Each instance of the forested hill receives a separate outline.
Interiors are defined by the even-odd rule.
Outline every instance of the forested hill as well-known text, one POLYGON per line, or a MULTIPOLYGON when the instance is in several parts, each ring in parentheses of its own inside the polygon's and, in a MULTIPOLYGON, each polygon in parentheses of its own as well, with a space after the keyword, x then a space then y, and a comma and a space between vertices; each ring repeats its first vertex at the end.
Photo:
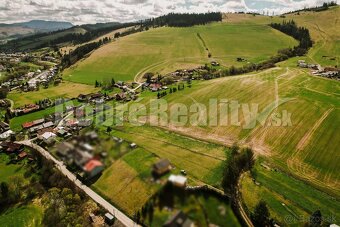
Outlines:
POLYGON ((65 43, 79 44, 90 41, 105 34, 118 29, 127 27, 139 24, 137 23, 127 23, 123 24, 119 23, 102 23, 98 24, 76 26, 68 29, 52 32, 42 33, 29 36, 10 41, 5 44, 0 46, 0 51, 11 52, 24 51, 28 51, 42 48, 47 47, 59 46, 65 43))

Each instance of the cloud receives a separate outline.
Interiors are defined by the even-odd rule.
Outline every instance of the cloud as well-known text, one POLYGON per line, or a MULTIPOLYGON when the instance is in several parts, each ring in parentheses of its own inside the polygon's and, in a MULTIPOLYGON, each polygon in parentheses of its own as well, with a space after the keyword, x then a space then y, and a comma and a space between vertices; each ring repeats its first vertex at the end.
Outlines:
POLYGON ((36 19, 64 21, 68 21, 75 24, 92 23, 116 21, 122 22, 133 21, 158 16, 172 12, 203 12, 220 11, 224 12, 247 11, 256 12, 268 11, 276 13, 280 13, 290 11, 301 8, 319 5, 325 0, 100 0, 9 0, 1 0, 0 13, 0 23, 9 23, 18 22, 36 19))

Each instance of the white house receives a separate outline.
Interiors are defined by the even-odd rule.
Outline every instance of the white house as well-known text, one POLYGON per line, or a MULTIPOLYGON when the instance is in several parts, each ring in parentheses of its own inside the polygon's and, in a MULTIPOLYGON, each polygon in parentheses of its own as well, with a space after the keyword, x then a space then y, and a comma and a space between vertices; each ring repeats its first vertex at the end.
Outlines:
POLYGON ((170 177, 168 179, 169 183, 170 182, 174 185, 178 187, 184 188, 185 187, 186 187, 187 182, 187 178, 183 176, 179 175, 170 175, 170 177))
POLYGON ((44 133, 38 137, 46 143, 46 144, 50 144, 54 142, 56 140, 54 140, 57 136, 57 135, 51 132, 46 132, 44 133))

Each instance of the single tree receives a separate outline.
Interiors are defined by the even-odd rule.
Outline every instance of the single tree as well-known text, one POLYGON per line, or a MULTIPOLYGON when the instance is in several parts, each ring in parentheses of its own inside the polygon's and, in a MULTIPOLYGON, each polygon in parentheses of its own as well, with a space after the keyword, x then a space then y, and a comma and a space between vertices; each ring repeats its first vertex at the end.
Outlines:
POLYGON ((254 226, 261 226, 263 227, 270 226, 270 213, 266 203, 262 199, 256 206, 252 215, 251 216, 254 226))

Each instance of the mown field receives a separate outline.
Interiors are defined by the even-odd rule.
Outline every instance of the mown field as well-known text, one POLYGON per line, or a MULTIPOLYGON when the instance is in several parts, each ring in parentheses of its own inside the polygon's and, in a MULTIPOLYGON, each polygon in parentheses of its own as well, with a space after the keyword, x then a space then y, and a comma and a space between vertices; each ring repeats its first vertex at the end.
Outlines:
POLYGON ((95 80, 102 81, 108 80, 113 77, 117 80, 133 80, 136 75, 141 75, 146 72, 163 73, 173 71, 182 68, 189 68, 207 63, 212 60, 217 60, 225 66, 238 65, 236 58, 243 57, 252 62, 258 62, 267 59, 280 49, 293 46, 297 43, 295 40, 285 35, 270 28, 266 25, 248 24, 242 25, 238 24, 216 23, 205 26, 197 26, 189 28, 159 28, 122 38, 116 42, 111 43, 95 51, 91 56, 68 69, 64 74, 65 79, 75 82, 89 84, 94 84, 95 80), (206 46, 212 54, 212 59, 208 59, 208 52, 205 47, 206 46), (202 39, 198 38, 199 33, 202 39))
MULTIPOLYGON (((142 127, 126 126, 125 128, 117 127, 111 134, 117 137, 122 138, 126 141, 137 143, 138 148, 130 152, 114 162, 111 166, 106 169, 104 173, 97 182, 93 186, 96 191, 108 198, 115 204, 130 215, 134 215, 161 187, 161 185, 152 181, 151 172, 153 164, 162 159, 167 158, 175 168, 171 174, 178 174, 183 169, 187 171, 190 185, 201 185, 203 182, 219 188, 222 177, 222 162, 225 158, 227 150, 224 146, 211 144, 152 127, 142 127)), ((163 184, 167 179, 168 175, 162 178, 163 184)))
POLYGON ((268 126, 269 116, 264 127, 258 122, 254 128, 244 129, 247 124, 242 105, 239 109, 239 116, 240 126, 232 125, 230 111, 229 116, 221 115, 219 108, 217 114, 214 109, 210 114, 213 116, 208 123, 217 119, 217 126, 195 126, 189 122, 182 126, 171 124, 166 126, 171 130, 183 133, 194 137, 216 141, 229 145, 235 142, 253 147, 258 154, 269 156, 280 166, 339 195, 338 187, 340 183, 339 173, 335 167, 340 160, 338 152, 340 137, 338 125, 334 122, 340 107, 340 86, 339 82, 311 76, 307 73, 298 69, 286 68, 278 68, 261 73, 223 78, 199 83, 189 88, 164 97, 169 103, 168 108, 170 109, 180 103, 188 107, 197 102, 203 104, 208 108, 210 99, 237 101, 241 104, 258 105, 258 116, 277 101, 281 102, 288 97, 288 102, 281 104, 277 109, 273 108, 269 113, 277 112, 283 114, 285 110, 290 115, 292 126, 268 126), (221 119, 229 121, 227 126, 221 126, 221 119))

